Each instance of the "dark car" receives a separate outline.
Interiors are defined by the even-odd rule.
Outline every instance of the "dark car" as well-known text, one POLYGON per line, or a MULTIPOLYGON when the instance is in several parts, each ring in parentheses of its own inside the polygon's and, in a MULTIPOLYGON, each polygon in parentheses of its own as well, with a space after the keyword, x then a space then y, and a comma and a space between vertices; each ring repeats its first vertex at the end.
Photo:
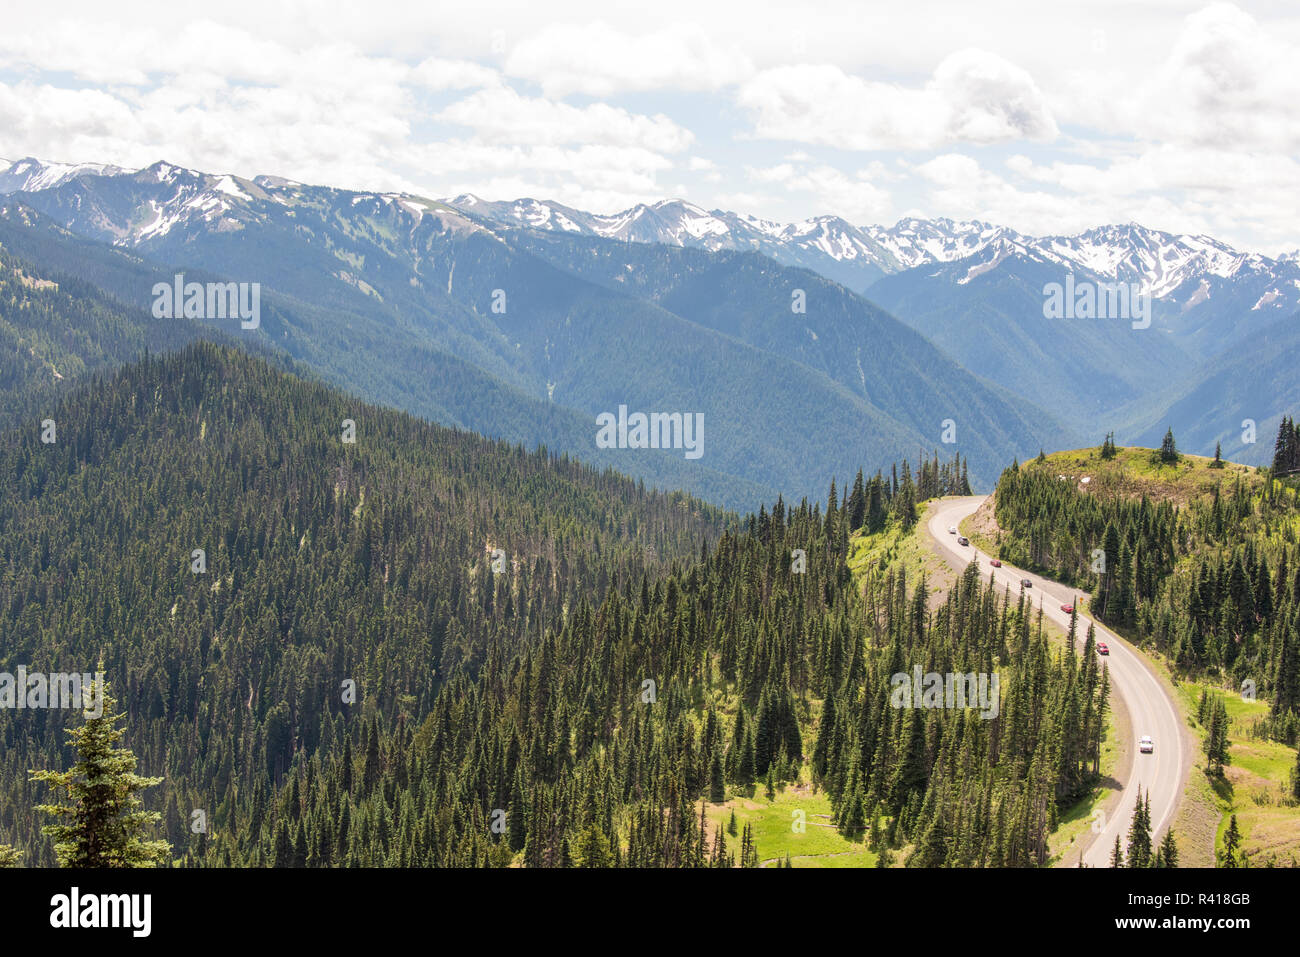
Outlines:
POLYGON ((990 565, 993 567, 1002 567, 1002 562, 995 558, 990 560, 990 565))
POLYGON ((1021 580, 1022 587, 1027 588, 1032 588, 1033 584, 1032 580, 1026 578, 1021 580))

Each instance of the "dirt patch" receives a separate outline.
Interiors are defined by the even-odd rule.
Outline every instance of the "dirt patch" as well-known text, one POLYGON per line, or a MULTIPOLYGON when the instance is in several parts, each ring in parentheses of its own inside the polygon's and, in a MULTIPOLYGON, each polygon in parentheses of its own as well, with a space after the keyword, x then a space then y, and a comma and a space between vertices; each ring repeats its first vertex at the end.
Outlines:
POLYGON ((989 496, 976 511, 960 523, 959 531, 971 541, 974 546, 994 558, 998 555, 1002 532, 996 521, 995 515, 994 496, 989 496))
POLYGON ((928 550, 932 559, 927 565, 928 609, 935 612, 946 600, 948 593, 958 580, 958 572, 952 566, 946 553, 939 547, 934 535, 930 531, 928 522, 924 518, 920 521, 917 534, 921 542, 928 550))
POLYGON ((1188 783, 1184 791, 1180 809, 1172 825, 1180 854, 1179 867, 1216 867, 1215 854, 1215 844, 1222 813, 1212 789, 1204 773, 1203 765, 1197 764, 1191 770, 1188 783))
POLYGON ((30 288, 38 290, 57 289, 59 285, 52 281, 26 275, 21 269, 15 270, 15 274, 18 280, 24 285, 30 288))

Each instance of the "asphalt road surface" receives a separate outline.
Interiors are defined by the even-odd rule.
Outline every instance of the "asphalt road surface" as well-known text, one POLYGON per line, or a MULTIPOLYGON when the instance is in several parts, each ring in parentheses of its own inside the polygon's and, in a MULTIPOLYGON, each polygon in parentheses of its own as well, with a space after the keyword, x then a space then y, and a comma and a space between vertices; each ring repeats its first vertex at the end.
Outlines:
MULTIPOLYGON (((1174 819, 1189 769, 1187 731, 1169 691, 1153 672, 1144 656, 1095 620, 1096 640, 1108 644, 1110 654, 1102 659, 1109 671, 1113 697, 1121 697, 1130 716, 1132 767, 1118 802, 1105 807, 1104 816, 1082 838, 1085 866, 1108 867, 1117 834, 1125 846, 1139 786, 1144 796, 1150 794, 1153 842, 1157 841, 1174 819), (1155 745, 1153 753, 1139 753, 1138 738, 1150 734, 1155 745)), ((991 570, 999 586, 1011 585, 1013 595, 1020 593, 1022 578, 1034 582, 1027 594, 1035 608, 1042 606, 1044 616, 1068 630, 1070 615, 1060 608, 1084 596, 1053 580, 1004 564, 1001 568, 990 567, 990 557, 971 545, 960 546, 958 536, 947 532, 980 507, 986 496, 973 496, 939 501, 933 508, 927 525, 941 555, 955 560, 955 569, 960 571, 972 560, 978 560, 984 580, 991 570)), ((1082 648, 1090 618, 1079 614, 1078 647, 1082 648)), ((1068 864, 1077 864, 1077 857, 1072 853, 1068 864)))

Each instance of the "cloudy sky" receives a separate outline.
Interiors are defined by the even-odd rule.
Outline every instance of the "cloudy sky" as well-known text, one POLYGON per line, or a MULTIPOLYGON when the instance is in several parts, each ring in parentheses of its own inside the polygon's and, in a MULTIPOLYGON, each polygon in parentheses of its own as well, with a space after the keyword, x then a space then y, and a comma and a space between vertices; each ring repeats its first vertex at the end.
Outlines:
POLYGON ((859 223, 889 223, 908 215, 984 219, 1032 233, 1074 232, 1100 223, 1133 221, 1168 230, 1206 233, 1268 255, 1300 247, 1300 6, 1291 1, 1227 4, 1168 0, 1031 3, 907 0, 765 4, 661 0, 633 5, 572 2, 230 2, 210 4, 65 1, 6 8, 0 43, 0 157, 105 162, 136 168, 161 159, 209 172, 273 173, 312 183, 447 196, 469 191, 489 199, 548 198, 600 213, 670 196, 786 222, 831 212, 859 223))

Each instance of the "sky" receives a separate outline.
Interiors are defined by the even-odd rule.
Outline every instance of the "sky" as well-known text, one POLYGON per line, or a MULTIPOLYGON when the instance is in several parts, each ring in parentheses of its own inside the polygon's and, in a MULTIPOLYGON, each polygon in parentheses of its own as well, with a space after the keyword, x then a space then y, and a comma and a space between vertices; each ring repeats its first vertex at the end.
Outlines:
POLYGON ((1208 235, 1269 256, 1300 247, 1300 5, 1291 0, 1230 3, 1124 0, 1093 2, 761 2, 547 3, 231 2, 212 4, 68 1, 6 9, 0 43, 0 156, 143 167, 160 160, 213 173, 274 174, 309 183, 445 197, 470 192, 487 199, 539 198, 602 214, 669 197, 784 222, 831 213, 863 226, 913 216, 984 220, 1034 235, 1072 233, 1106 223, 1136 222, 1164 230, 1208 235))

